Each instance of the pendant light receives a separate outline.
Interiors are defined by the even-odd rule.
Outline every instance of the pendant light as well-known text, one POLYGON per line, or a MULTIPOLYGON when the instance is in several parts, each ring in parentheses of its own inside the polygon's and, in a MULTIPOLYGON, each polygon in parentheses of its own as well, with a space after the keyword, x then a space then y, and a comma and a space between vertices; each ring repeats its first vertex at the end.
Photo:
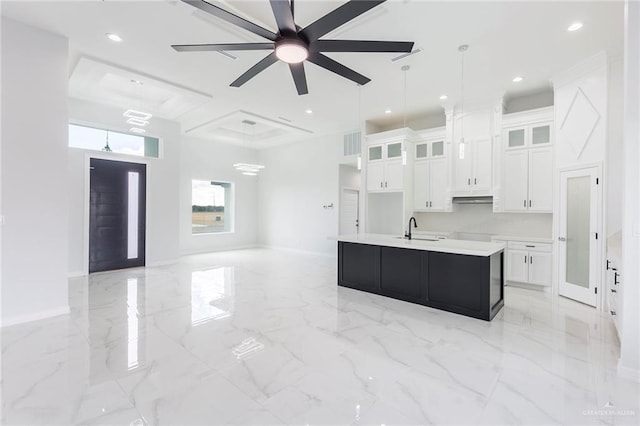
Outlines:
POLYGON ((109 132, 110 131, 106 130, 106 144, 102 149, 102 151, 107 152, 112 152, 112 150, 109 145, 109 132))
POLYGON ((459 159, 464 159, 465 155, 464 127, 463 123, 464 103, 464 55, 467 50, 469 46, 466 44, 458 46, 458 50, 461 54, 461 91, 460 124, 460 132, 459 155, 459 159))
MULTIPOLYGON (((403 105, 403 128, 407 128, 406 119, 406 111, 407 89, 407 73, 411 67, 409 65, 405 65, 400 68, 403 72, 404 76, 403 81, 404 79, 404 85, 403 90, 404 94, 403 105)), ((407 153, 405 149, 403 149, 402 154, 402 164, 405 165, 407 164, 407 153)))
POLYGON ((357 128, 358 128, 359 139, 360 149, 359 148, 360 153, 357 157, 357 169, 359 172, 362 168, 362 158, 361 154, 362 150, 362 142, 363 128, 362 124, 361 101, 361 95, 362 85, 359 84, 357 85, 358 89, 358 124, 357 128))

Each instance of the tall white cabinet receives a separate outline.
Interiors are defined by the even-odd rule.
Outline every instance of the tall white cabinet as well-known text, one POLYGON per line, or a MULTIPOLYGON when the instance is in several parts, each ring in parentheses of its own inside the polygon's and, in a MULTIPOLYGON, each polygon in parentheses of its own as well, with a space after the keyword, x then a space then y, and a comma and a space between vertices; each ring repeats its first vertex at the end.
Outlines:
POLYGON ((551 213, 553 208, 553 188, 552 184, 553 168, 552 137, 553 131, 553 107, 519 113, 503 115, 503 136, 504 146, 502 186, 503 190, 503 211, 508 212, 526 212, 551 213))
POLYGON ((430 139, 420 141, 415 144, 413 151, 414 162, 413 195, 413 207, 414 211, 430 212, 442 211, 446 211, 449 190, 448 177, 448 166, 446 152, 445 132, 444 128, 440 134, 430 139))
POLYGON ((368 232, 402 235, 413 212, 413 187, 414 181, 413 170, 413 149, 417 139, 415 134, 411 129, 405 128, 370 135, 366 136, 366 180, 367 196, 366 201, 367 223, 366 228, 368 232))

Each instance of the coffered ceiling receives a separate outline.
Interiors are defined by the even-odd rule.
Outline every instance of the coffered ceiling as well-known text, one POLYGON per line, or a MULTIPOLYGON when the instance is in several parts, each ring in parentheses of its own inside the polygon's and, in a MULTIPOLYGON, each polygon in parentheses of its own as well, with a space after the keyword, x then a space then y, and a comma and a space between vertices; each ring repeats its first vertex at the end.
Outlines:
MULTIPOLYGON (((241 122, 250 114, 260 119, 256 123, 273 128, 263 134, 272 136, 262 147, 311 135, 355 129, 360 118, 390 122, 401 122, 404 115, 404 77, 400 67, 410 65, 406 78, 406 115, 413 117, 438 111, 443 102, 453 105, 460 101, 460 44, 470 44, 465 59, 465 103, 494 100, 503 95, 516 96, 549 88, 552 75, 603 49, 612 57, 621 56, 623 44, 623 1, 592 2, 526 1, 502 2, 437 2, 414 0, 390 0, 330 33, 323 38, 413 41, 422 52, 397 61, 392 53, 333 53, 327 55, 373 80, 363 87, 309 63, 305 64, 310 94, 301 96, 297 94, 287 65, 279 61, 240 88, 228 87, 231 82, 267 54, 263 52, 229 52, 232 56, 211 52, 177 53, 169 45, 178 44, 264 41, 257 37, 179 1, 106 1, 1 1, 2 15, 64 36, 69 39, 70 96, 104 103, 117 104, 131 94, 157 103, 156 115, 181 122, 183 132, 214 139, 218 129, 222 139, 243 138, 241 122), (116 44, 105 37, 105 33, 118 33, 124 41, 116 44), (579 31, 567 32, 567 27, 577 20, 585 24, 579 31), (147 84, 146 89, 135 88, 131 80, 139 80, 147 84), (519 84, 511 81, 517 74, 525 77, 519 84), (445 102, 438 98, 443 94, 449 95, 445 102)), ((210 0, 215 4, 270 29, 277 28, 268 0, 210 0)), ((340 6, 344 1, 296 0, 295 11, 297 24, 304 26, 340 6)))

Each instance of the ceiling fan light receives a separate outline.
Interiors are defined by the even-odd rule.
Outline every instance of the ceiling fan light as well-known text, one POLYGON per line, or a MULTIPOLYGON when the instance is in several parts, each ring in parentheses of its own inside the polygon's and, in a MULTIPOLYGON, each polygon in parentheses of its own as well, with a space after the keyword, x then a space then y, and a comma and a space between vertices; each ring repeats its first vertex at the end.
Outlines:
POLYGON ((309 52, 307 46, 303 42, 296 40, 284 40, 277 44, 275 49, 276 55, 279 59, 286 63, 293 64, 302 62, 307 59, 309 52))

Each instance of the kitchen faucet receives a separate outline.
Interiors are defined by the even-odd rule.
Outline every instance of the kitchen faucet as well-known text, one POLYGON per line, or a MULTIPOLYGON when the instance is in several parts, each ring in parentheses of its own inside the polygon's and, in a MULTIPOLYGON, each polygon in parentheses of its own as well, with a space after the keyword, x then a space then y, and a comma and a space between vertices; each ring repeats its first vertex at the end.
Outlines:
POLYGON ((408 232, 406 234, 405 232, 405 237, 409 239, 410 240, 412 239, 411 228, 411 223, 413 220, 414 227, 417 228, 417 223, 415 217, 412 216, 409 220, 408 232))

